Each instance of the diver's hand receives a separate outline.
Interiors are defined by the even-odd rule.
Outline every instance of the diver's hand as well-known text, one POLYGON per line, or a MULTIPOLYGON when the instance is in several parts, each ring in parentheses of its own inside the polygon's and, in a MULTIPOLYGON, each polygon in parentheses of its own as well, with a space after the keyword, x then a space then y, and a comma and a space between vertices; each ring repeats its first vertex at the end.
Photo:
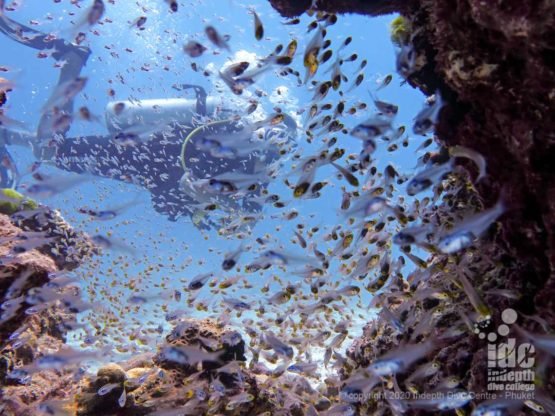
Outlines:
POLYGON ((195 223, 194 221, 193 223, 197 229, 198 229, 201 231, 209 231, 211 228, 211 226, 207 223, 203 221, 195 223))
POLYGON ((77 45, 62 40, 62 46, 53 53, 52 57, 57 61, 76 62, 82 68, 86 63, 92 53, 91 49, 85 46, 77 45))
POLYGON ((3 147, 9 144, 7 140, 7 130, 3 128, 0 128, 0 147, 3 147))
POLYGON ((191 221, 195 227, 201 231, 208 231, 212 229, 218 229, 218 224, 209 218, 209 216, 204 213, 199 213, 198 211, 190 214, 191 221))
POLYGON ((190 214, 191 221, 195 227, 201 231, 208 231, 214 227, 215 225, 208 217, 204 217, 199 220, 195 214, 190 214))

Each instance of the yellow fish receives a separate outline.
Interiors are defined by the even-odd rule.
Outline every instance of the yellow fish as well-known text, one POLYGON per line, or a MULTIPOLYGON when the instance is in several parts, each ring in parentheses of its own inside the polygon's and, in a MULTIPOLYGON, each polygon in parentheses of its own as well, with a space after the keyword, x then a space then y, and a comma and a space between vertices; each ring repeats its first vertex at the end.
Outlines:
POLYGON ((287 53, 285 54, 291 58, 293 58, 294 54, 296 53, 297 47, 298 45, 297 40, 293 40, 288 44, 287 49, 287 53))

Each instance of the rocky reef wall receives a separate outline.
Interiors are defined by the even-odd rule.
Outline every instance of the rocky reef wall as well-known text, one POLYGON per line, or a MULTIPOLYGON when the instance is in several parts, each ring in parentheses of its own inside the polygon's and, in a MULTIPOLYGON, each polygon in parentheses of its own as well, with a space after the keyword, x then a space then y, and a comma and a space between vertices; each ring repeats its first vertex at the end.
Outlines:
POLYGON ((24 383, 8 374, 17 374, 17 369, 30 364, 40 357, 63 348, 66 341, 66 334, 76 322, 72 308, 77 306, 74 302, 80 303, 79 289, 75 286, 59 288, 66 296, 67 304, 40 302, 35 303, 32 297, 44 295, 43 289, 52 287, 60 271, 69 272, 77 267, 83 260, 97 251, 86 235, 76 231, 68 225, 57 212, 28 201, 18 201, 21 196, 11 192, 9 199, 22 208, 14 211, 11 206, 3 205, 0 210, 11 215, 0 213, 0 295, 1 303, 0 326, 0 414, 37 414, 36 404, 45 400, 68 397, 75 393, 74 375, 72 371, 52 372, 42 372, 35 374, 29 383, 24 383))

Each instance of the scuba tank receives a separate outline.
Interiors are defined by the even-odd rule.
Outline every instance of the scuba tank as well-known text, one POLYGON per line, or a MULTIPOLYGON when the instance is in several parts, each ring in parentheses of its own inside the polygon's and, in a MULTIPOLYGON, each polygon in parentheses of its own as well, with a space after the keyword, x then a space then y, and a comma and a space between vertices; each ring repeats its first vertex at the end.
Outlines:
MULTIPOLYGON (((137 125, 165 125, 173 122, 177 122, 185 124, 191 124, 194 115, 198 115, 198 100, 194 99, 180 98, 168 98, 166 99, 149 99, 141 100, 109 102, 106 107, 105 115, 106 125, 110 133, 114 133, 131 127, 137 125)), ((212 114, 216 108, 218 100, 214 97, 207 97, 205 103, 205 110, 204 114, 212 114)))

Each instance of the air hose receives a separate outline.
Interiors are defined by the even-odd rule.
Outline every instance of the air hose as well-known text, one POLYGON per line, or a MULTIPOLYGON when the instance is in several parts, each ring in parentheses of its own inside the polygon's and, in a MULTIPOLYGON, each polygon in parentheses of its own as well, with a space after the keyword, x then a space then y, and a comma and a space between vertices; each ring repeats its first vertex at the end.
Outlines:
POLYGON ((227 120, 221 120, 210 122, 196 128, 189 133, 183 142, 180 156, 181 166, 185 172, 187 168, 185 160, 185 154, 187 146, 192 139, 202 133, 208 128, 216 126, 228 125, 237 121, 230 119, 227 120))

